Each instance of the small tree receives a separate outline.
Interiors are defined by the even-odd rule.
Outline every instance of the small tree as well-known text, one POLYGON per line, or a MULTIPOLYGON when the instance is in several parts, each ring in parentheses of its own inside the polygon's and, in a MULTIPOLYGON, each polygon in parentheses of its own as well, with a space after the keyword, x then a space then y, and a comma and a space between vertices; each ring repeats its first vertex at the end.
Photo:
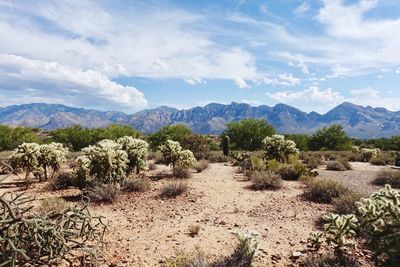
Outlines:
POLYGON ((280 162, 287 162, 289 158, 290 155, 295 155, 299 153, 299 151, 296 147, 296 144, 291 140, 285 140, 284 136, 280 135, 273 135, 272 137, 268 137, 268 135, 263 141, 263 143, 265 151, 264 157, 268 160, 274 159, 280 162))
POLYGON ((127 153, 129 162, 128 167, 128 173, 133 172, 131 171, 136 171, 137 173, 147 165, 147 161, 148 149, 149 146, 147 142, 143 140, 131 137, 132 136, 126 136, 118 139, 117 141, 121 146, 122 150, 123 150, 127 153))
POLYGON ((269 124, 265 120, 249 119, 245 119, 238 122, 231 122, 227 124, 227 130, 222 134, 230 137, 230 141, 236 149, 240 149, 252 151, 262 148, 262 141, 266 136, 270 136, 275 134, 275 129, 269 124))
POLYGON ((314 133, 311 137, 309 143, 309 148, 314 151, 321 150, 351 150, 351 141, 343 129, 343 126, 339 125, 331 125, 333 126, 323 128, 314 133))
POLYGON ((127 153, 122 148, 122 146, 114 141, 105 139, 92 146, 82 149, 84 155, 77 158, 77 163, 79 167, 78 171, 82 174, 93 177, 97 181, 105 183, 116 183, 123 180, 126 176, 129 161, 127 153))
POLYGON ((203 159, 207 159, 209 157, 210 153, 210 147, 209 142, 207 138, 201 135, 188 135, 183 139, 182 144, 181 142, 183 148, 192 151, 194 155, 197 160, 203 159))
POLYGON ((186 126, 181 124, 176 124, 178 125, 171 125, 165 126, 161 128, 156 132, 150 135, 148 138, 150 145, 154 149, 164 144, 169 140, 176 141, 180 143, 182 143, 185 138, 193 134, 191 130, 187 127, 186 126))

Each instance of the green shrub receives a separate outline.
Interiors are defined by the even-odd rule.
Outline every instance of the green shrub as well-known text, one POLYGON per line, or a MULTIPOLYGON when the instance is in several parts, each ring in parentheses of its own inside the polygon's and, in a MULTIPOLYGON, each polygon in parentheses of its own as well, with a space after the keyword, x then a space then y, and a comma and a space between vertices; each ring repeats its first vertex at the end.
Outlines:
POLYGON ((163 198, 174 198, 188 191, 189 187, 188 187, 187 183, 174 181, 175 182, 169 182, 169 183, 162 186, 160 192, 160 197, 163 198))
POLYGON ((0 125, 0 151, 8 150, 12 150, 16 148, 23 143, 40 143, 43 141, 38 133, 38 129, 31 128, 27 127, 15 127, 3 125, 0 125))
POLYGON ((338 182, 330 180, 315 179, 308 183, 304 193, 304 197, 308 200, 315 202, 322 203, 332 203, 333 199, 341 196, 348 193, 349 191, 348 189, 338 182))
POLYGON ((195 166, 195 170, 198 172, 202 172, 204 170, 208 168, 209 164, 210 163, 206 160, 201 160, 197 162, 195 166))
POLYGON ((256 190, 276 190, 282 188, 282 179, 280 175, 271 172, 265 171, 252 171, 250 175, 250 180, 252 181, 252 185, 250 187, 251 189, 256 190))
POLYGON ((395 188, 400 188, 400 171, 398 170, 392 169, 386 168, 388 169, 383 169, 378 172, 372 183, 376 185, 380 185, 382 186, 386 184, 388 184, 395 188))
POLYGON ((331 150, 335 151, 342 150, 347 150, 351 149, 351 142, 350 138, 349 138, 341 125, 333 125, 331 126, 322 128, 313 134, 310 138, 309 142, 309 146, 310 150, 315 150, 313 151, 322 150, 331 150))
POLYGON ((181 124, 176 124, 178 125, 171 125, 165 126, 161 128, 156 132, 152 134, 148 137, 148 140, 152 149, 156 149, 167 142, 167 140, 175 141, 179 143, 183 142, 185 138, 193 134, 191 130, 186 126, 181 124))
POLYGON ((129 192, 142 192, 147 190, 150 188, 150 184, 149 180, 145 177, 139 176, 132 176, 130 177, 129 177, 120 182, 121 189, 124 191, 129 192))
POLYGON ((120 193, 120 186, 115 184, 98 184, 93 187, 87 190, 87 195, 90 199, 92 201, 102 203, 100 202, 110 203, 114 202, 118 197, 120 193))
POLYGON ((335 161, 331 161, 327 162, 326 170, 327 168, 327 170, 338 171, 346 171, 347 169, 341 162, 335 161))
POLYGON ((195 134, 197 135, 189 135, 184 138, 181 144, 183 148, 193 152, 194 156, 196 160, 207 159, 209 159, 208 158, 210 154, 210 147, 208 139, 204 136, 195 134))

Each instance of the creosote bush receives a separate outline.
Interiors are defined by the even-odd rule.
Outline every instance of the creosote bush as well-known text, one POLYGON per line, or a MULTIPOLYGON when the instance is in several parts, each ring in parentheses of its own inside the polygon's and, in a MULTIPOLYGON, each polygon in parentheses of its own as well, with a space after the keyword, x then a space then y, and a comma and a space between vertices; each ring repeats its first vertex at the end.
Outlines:
POLYGON ((387 168, 388 169, 383 169, 378 172, 372 183, 376 185, 383 185, 388 184, 392 186, 394 188, 400 188, 400 170, 398 170, 387 168))
POLYGON ((252 171, 250 175, 250 179, 252 183, 253 184, 249 187, 254 190, 276 190, 282 188, 282 179, 280 175, 278 174, 267 171, 252 171))
POLYGON ((94 202, 103 203, 101 202, 107 203, 111 203, 115 201, 118 197, 120 193, 120 186, 117 184, 96 184, 96 185, 86 191, 86 193, 90 200, 94 202))
POLYGON ((338 197, 333 199, 332 203, 334 207, 334 213, 342 215, 347 214, 358 214, 358 210, 356 202, 360 200, 362 196, 360 194, 350 191, 349 192, 342 195, 338 197))
POLYGON ((51 212, 36 212, 31 205, 34 199, 27 197, 22 194, 16 195, 7 193, 0 196, 0 263, 4 266, 52 266, 58 264, 61 260, 72 262, 78 260, 81 266, 95 265, 97 262, 99 245, 102 241, 106 226, 100 217, 92 217, 87 208, 87 203, 83 202, 60 210, 52 207, 51 212))
POLYGON ((162 198, 174 198, 188 191, 189 187, 188 187, 187 183, 177 181, 173 181, 166 184, 161 187, 160 196, 162 198))
POLYGON ((307 183, 307 188, 305 189, 304 196, 307 200, 320 203, 332 203, 333 199, 342 196, 350 191, 340 183, 332 180, 314 179, 307 183))
POLYGON ((346 171, 347 169, 341 162, 337 161, 331 161, 327 162, 326 170, 327 168, 327 170, 338 171, 346 171))
POLYGON ((148 179, 148 178, 140 176, 131 176, 127 178, 120 182, 120 185, 122 190, 128 192, 143 192, 149 189, 150 187, 150 183, 148 179))

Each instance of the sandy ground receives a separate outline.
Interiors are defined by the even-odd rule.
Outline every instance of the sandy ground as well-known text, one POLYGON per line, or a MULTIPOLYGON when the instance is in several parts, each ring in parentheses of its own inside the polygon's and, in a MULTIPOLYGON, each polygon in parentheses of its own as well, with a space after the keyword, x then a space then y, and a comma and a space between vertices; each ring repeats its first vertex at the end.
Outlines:
POLYGON ((385 168, 389 167, 371 165, 370 163, 356 162, 351 162, 352 170, 344 171, 342 172, 326 170, 326 166, 320 166, 318 170, 320 178, 325 178, 332 179, 338 181, 347 186, 351 189, 357 191, 362 194, 367 195, 372 193, 381 189, 383 187, 372 185, 371 183, 380 169, 385 168))
MULTIPOLYGON (((297 266, 290 258, 294 251, 306 251, 306 241, 310 233, 317 230, 315 222, 319 217, 329 211, 329 205, 306 202, 301 197, 303 186, 298 182, 284 182, 284 188, 277 191, 252 191, 247 188, 250 184, 241 174, 237 173, 237 168, 225 163, 215 163, 201 173, 193 173, 192 178, 184 180, 190 185, 190 191, 174 199, 159 199, 158 194, 162 185, 169 182, 172 178, 163 178, 171 169, 158 165, 158 169, 147 174, 153 178, 150 191, 140 193, 123 193, 114 204, 104 205, 91 204, 92 214, 105 216, 110 224, 106 235, 107 247, 104 253, 105 266, 163 266, 166 259, 200 248, 206 255, 216 256, 227 255, 232 252, 236 241, 234 231, 244 232, 257 231, 260 235, 260 252, 254 266, 297 266), (199 225, 201 229, 198 235, 193 237, 188 236, 190 225, 199 225)), ((356 186, 366 191, 376 190, 367 183, 374 175, 375 167, 367 166, 363 163, 355 163, 353 171, 337 172, 318 170, 323 178, 336 179, 346 184, 356 186)), ((40 199, 55 195, 72 196, 79 194, 79 190, 71 189, 56 192, 45 189, 45 185, 36 184, 26 192, 40 199)), ((7 183, 15 179, 15 177, 0 184, 0 194, 8 190, 15 190, 15 188, 7 187, 7 183)))

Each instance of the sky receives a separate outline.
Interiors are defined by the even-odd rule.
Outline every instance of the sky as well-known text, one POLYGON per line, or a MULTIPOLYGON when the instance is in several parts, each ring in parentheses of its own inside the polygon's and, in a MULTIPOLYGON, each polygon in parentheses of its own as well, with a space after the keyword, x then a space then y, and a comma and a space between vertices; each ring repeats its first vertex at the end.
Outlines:
POLYGON ((94 1, 86 0, 52 1, 36 0, 0 1, 0 106, 38 102, 51 103, 104 110, 117 110, 130 113, 163 105, 184 109, 215 102, 220 103, 242 102, 257 106, 284 103, 308 112, 314 111, 324 113, 339 104, 346 101, 365 106, 384 107, 390 110, 400 110, 400 0, 202 0, 94 1))

